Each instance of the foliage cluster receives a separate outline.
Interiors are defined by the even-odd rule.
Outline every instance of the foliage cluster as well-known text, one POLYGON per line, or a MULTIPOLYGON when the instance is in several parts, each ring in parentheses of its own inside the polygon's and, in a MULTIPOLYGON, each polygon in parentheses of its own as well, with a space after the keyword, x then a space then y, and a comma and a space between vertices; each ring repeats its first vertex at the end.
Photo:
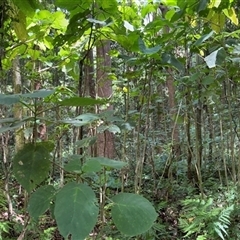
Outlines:
POLYGON ((0 40, 1 44, 0 55, 0 117, 1 160, 2 164, 0 184, 0 220, 0 239, 16 238, 21 239, 58 239, 58 234, 67 239, 236 239, 239 232, 239 200, 238 187, 240 183, 239 142, 239 58, 238 1, 230 0, 215 1, 199 0, 189 1, 175 0, 153 1, 120 1, 112 0, 80 1, 58 0, 54 2, 31 0, 8 0, 0 3, 0 40), (111 150, 114 144, 114 155, 111 150))

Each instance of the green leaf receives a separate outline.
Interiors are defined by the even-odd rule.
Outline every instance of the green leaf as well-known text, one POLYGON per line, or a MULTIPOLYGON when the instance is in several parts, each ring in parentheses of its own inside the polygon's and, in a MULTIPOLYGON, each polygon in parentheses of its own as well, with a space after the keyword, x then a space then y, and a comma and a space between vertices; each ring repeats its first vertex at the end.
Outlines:
POLYGON ((185 12, 185 8, 182 10, 180 10, 175 13, 172 17, 171 20, 171 22, 174 22, 178 20, 182 17, 183 17, 185 12))
POLYGON ((63 106, 89 106, 98 104, 102 104, 106 102, 106 101, 98 99, 91 98, 85 97, 72 97, 70 98, 62 100, 64 101, 58 102, 63 106))
POLYGON ((27 144, 14 156, 13 161, 13 168, 14 174, 19 183, 29 192, 32 190, 46 178, 50 169, 50 163, 49 159, 50 159, 49 151, 40 143, 35 144, 31 143, 27 144))
POLYGON ((238 17, 236 13, 234 8, 233 7, 228 9, 223 9, 223 12, 231 21, 233 23, 236 25, 238 25, 239 21, 238 22, 238 17))
POLYGON ((153 4, 152 3, 148 3, 148 4, 142 6, 141 11, 141 15, 143 19, 147 14, 157 11, 156 10, 153 4))
POLYGON ((221 3, 222 0, 211 0, 209 6, 207 7, 212 8, 214 8, 212 7, 218 8, 221 3))
POLYGON ((121 193, 117 195, 112 198, 114 204, 111 210, 113 220, 116 226, 120 232, 126 235, 131 236, 135 236, 143 233, 149 230, 153 225, 158 216, 154 208, 150 202, 145 198, 139 195, 131 193, 121 193))
POLYGON ((19 121, 15 118, 2 118, 1 120, 0 118, 0 123, 13 123, 17 121, 19 121))
POLYGON ((101 116, 96 115, 98 114, 87 113, 86 114, 82 114, 73 119, 67 119, 62 121, 62 122, 74 125, 74 126, 78 126, 78 127, 86 125, 91 123, 101 118, 99 117, 101 116))
POLYGON ((167 53, 163 53, 162 58, 163 63, 166 64, 167 64, 174 67, 180 71, 183 71, 184 69, 184 65, 179 61, 171 54, 167 53))
POLYGON ((90 0, 81 1, 77 0, 70 0, 72 1, 66 0, 56 0, 55 3, 55 5, 61 8, 64 8, 68 10, 73 10, 77 8, 77 7, 82 10, 82 12, 88 8, 92 3, 92 1, 90 0))
POLYGON ((206 9, 208 4, 208 0, 199 0, 199 2, 197 6, 197 11, 198 13, 201 12, 201 11, 206 9))
POLYGON ((86 173, 91 172, 97 172, 101 171, 102 167, 98 160, 94 159, 90 159, 88 160, 83 164, 82 171, 86 173))
POLYGON ((121 133, 121 131, 119 127, 116 125, 113 124, 109 125, 107 129, 109 130, 107 131, 114 133, 112 134, 121 133))
POLYGON ((13 3, 23 12, 28 16, 32 18, 35 13, 36 9, 39 9, 40 7, 40 6, 36 0, 20 0, 22 1, 17 0, 13 0, 13 3))
POLYGON ((75 119, 80 120, 83 122, 87 124, 88 123, 92 123, 92 122, 97 120, 101 117, 96 114, 90 113, 84 113, 86 114, 82 114, 76 117, 75 119))
POLYGON ((206 77, 202 79, 202 84, 206 86, 212 84, 215 80, 215 78, 211 76, 206 76, 206 77))
POLYGON ((45 185, 47 186, 42 186, 36 190, 33 194, 31 194, 28 205, 28 211, 30 215, 33 219, 37 221, 39 217, 40 216, 48 209, 53 198, 55 193, 55 191, 54 187, 50 185, 45 185))
POLYGON ((87 22, 88 21, 92 23, 98 24, 104 26, 109 26, 112 22, 113 24, 113 22, 112 18, 109 18, 104 21, 102 21, 95 19, 91 18, 87 18, 87 22))
POLYGON ((76 143, 75 143, 78 148, 80 148, 89 147, 89 146, 94 144, 96 142, 97 138, 96 136, 91 136, 93 137, 88 137, 81 139, 83 140, 76 141, 76 143))
POLYGON ((62 188, 56 196, 55 208, 54 213, 57 223, 58 228, 63 237, 67 239, 71 233, 71 240, 83 240, 87 237, 94 227, 97 222, 98 212, 98 207, 96 206, 97 200, 93 191, 90 187, 84 184, 80 184, 71 182, 73 183, 69 183, 62 188))
POLYGON ((17 15, 16 17, 15 15, 16 20, 11 24, 13 24, 13 28, 18 38, 22 41, 26 41, 26 40, 28 36, 28 34, 26 28, 26 18, 25 14, 21 11, 19 11, 17 15))
POLYGON ((43 90, 35 91, 32 93, 22 94, 21 97, 28 98, 44 98, 54 93, 56 91, 54 90, 49 90, 41 89, 43 90))
POLYGON ((8 126, 0 127, 0 133, 3 133, 8 131, 12 131, 16 129, 19 129, 27 120, 31 120, 33 118, 31 117, 29 118, 27 118, 20 121, 18 120, 14 122, 8 126))
POLYGON ((78 174, 82 172, 81 163, 80 165, 80 160, 74 159, 76 160, 73 160, 68 163, 64 166, 64 169, 69 172, 73 172, 78 174))
POLYGON ((209 33, 204 35, 197 40, 193 45, 195 46, 199 46, 200 45, 208 39, 214 34, 214 31, 212 31, 209 33))
POLYGON ((0 104, 5 105, 9 105, 17 103, 20 101, 20 97, 17 93, 17 95, 12 95, 0 94, 0 104))
POLYGON ((102 166, 111 168, 120 169, 127 165, 127 163, 122 161, 118 161, 103 157, 91 157, 93 158, 89 158, 89 160, 97 160, 102 166))
MULTIPOLYGON (((45 141, 41 142, 41 146, 45 147, 49 152, 52 152, 54 150, 55 146, 55 140, 48 140, 50 141, 45 141)), ((48 118, 47 120, 49 120, 48 118)))
POLYGON ((153 54, 154 54, 158 52, 161 48, 161 47, 162 46, 158 45, 152 48, 147 48, 144 42, 140 37, 138 41, 139 46, 139 50, 144 54, 150 54, 148 55, 153 54))

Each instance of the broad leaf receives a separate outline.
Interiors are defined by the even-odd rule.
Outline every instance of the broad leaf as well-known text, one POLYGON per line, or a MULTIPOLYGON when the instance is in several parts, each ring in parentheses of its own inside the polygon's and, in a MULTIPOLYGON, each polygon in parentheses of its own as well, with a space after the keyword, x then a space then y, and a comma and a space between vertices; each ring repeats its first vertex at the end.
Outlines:
POLYGON ((151 203, 145 198, 139 195, 131 193, 121 193, 115 196, 114 195, 113 200, 114 204, 111 211, 114 222, 119 231, 124 234, 130 236, 135 236, 143 233, 149 230, 153 225, 157 217, 157 213, 151 203))
POLYGON ((70 234, 72 240, 83 240, 87 237, 94 227, 97 221, 98 214, 99 208, 96 206, 97 200, 93 191, 90 187, 84 184, 80 184, 71 182, 73 183, 69 183, 62 188, 56 196, 55 208, 54 212, 58 227, 59 230, 63 237, 67 239, 70 234))
POLYGON ((82 148, 91 146, 92 145, 96 142, 97 138, 96 136, 92 136, 92 137, 83 138, 82 140, 76 141, 76 145, 78 148, 82 148))
POLYGON ((222 0, 211 0, 209 6, 207 7, 212 8, 214 8, 212 7, 218 8, 221 3, 222 0))
POLYGON ((81 9, 82 12, 88 8, 92 2, 88 0, 87 1, 71 0, 72 1, 66 0, 56 0, 55 2, 56 6, 60 6, 58 7, 64 8, 68 10, 73 10, 77 8, 78 6, 79 10, 81 9))
POLYGON ((111 124, 111 125, 107 127, 109 128, 107 128, 109 132, 110 132, 114 133, 112 134, 121 133, 121 131, 119 127, 117 125, 111 124))
POLYGON ((21 11, 18 11, 17 15, 13 17, 17 20, 13 21, 13 28, 18 38, 22 41, 26 41, 26 40, 28 36, 28 34, 26 28, 26 18, 25 14, 21 11))
POLYGON ((82 170, 81 163, 79 159, 73 159, 64 166, 64 169, 69 172, 73 172, 78 174, 82 172, 82 170))
POLYGON ((208 4, 208 0, 200 0, 197 6, 197 11, 198 13, 201 12, 201 11, 206 9, 208 4))
POLYGON ((13 123, 17 121, 19 121, 15 118, 2 118, 1 120, 0 118, 0 123, 13 123))
POLYGON ((214 34, 214 31, 212 31, 209 33, 204 35, 197 40, 193 45, 195 46, 199 46, 200 45, 208 39, 214 34))
POLYGON ((102 166, 111 168, 120 169, 127 165, 127 163, 122 161, 118 161, 111 159, 103 157, 91 157, 93 158, 89 158, 89 160, 97 160, 102 166))
POLYGON ((38 220, 39 216, 40 216, 50 207, 50 203, 54 197, 55 191, 54 187, 50 185, 45 185, 47 186, 42 186, 36 190, 37 191, 32 194, 31 194, 28 205, 28 211, 30 215, 34 220, 38 220))
POLYGON ((58 102, 63 106, 89 106, 97 104, 101 104, 105 103, 105 101, 98 99, 91 98, 85 97, 72 97, 70 98, 62 100, 64 101, 58 102))
POLYGON ((49 152, 41 143, 35 144, 29 143, 24 146, 15 156, 13 160, 13 168, 14 174, 19 183, 29 192, 32 190, 46 178, 50 169, 50 160, 49 162, 50 156, 49 152))
POLYGON ((0 94, 0 104, 5 105, 9 105, 17 103, 20 101, 20 96, 16 94, 17 95, 12 95, 0 94))
POLYGON ((233 23, 236 25, 238 25, 239 21, 238 22, 238 18, 235 11, 233 7, 232 8, 226 9, 223 10, 223 12, 232 22, 233 23))
POLYGON ((167 53, 163 53, 162 58, 163 63, 174 67, 180 71, 183 71, 184 69, 184 65, 179 61, 171 54, 167 53))
POLYGON ((99 119, 100 118, 97 114, 89 113, 84 113, 86 114, 82 114, 76 117, 75 119, 81 120, 83 123, 90 123, 94 121, 99 119))
POLYGON ((34 0, 20 0, 22 1, 17 0, 13 0, 14 4, 23 12, 28 16, 33 17, 33 16, 35 13, 36 9, 39 9, 40 8, 40 4, 39 6, 38 1, 34 0))
POLYGON ((36 91, 32 93, 23 94, 20 96, 27 98, 44 98, 54 93, 56 91, 52 90, 44 90, 46 89, 42 90, 36 91))
POLYGON ((89 160, 88 160, 83 164, 82 171, 86 173, 91 172, 97 172, 101 171, 102 167, 100 163, 95 159, 91 159, 89 160))
POLYGON ((139 50, 144 54, 154 54, 158 52, 161 48, 161 47, 162 46, 158 45, 152 48, 147 48, 144 42, 140 37, 138 41, 139 45, 139 50))

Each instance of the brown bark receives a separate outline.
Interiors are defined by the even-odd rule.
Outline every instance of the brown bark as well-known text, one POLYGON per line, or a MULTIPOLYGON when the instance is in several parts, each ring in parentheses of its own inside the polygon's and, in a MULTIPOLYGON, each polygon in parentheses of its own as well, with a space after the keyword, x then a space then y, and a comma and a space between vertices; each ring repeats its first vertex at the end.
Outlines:
MULTIPOLYGON (((110 41, 100 41, 98 46, 97 47, 97 93, 98 97, 106 98, 110 98, 112 94, 112 84, 111 80, 108 79, 108 73, 110 72, 111 64, 111 59, 109 54, 110 48, 110 41)), ((97 144, 97 154, 98 156, 102 156, 110 158, 114 158, 114 135, 108 131, 104 131, 103 133, 99 133, 98 135, 97 144)), ((113 108, 114 107, 110 106, 105 110, 112 110, 113 108)))
MULTIPOLYGON (((22 89, 21 75, 20 72, 20 64, 19 59, 17 56, 13 61, 13 83, 14 93, 16 94, 21 93, 22 89)), ((20 150, 23 147, 24 143, 24 134, 22 128, 20 128, 15 130, 15 150, 16 152, 20 150)), ((22 118, 22 106, 19 104, 15 104, 13 110, 14 118, 21 120, 22 118)))
POLYGON ((168 72, 169 72, 166 83, 168 90, 168 104, 170 111, 170 115, 171 115, 173 120, 172 121, 171 126, 172 124, 172 145, 173 143, 172 150, 174 155, 178 156, 180 155, 179 142, 179 132, 176 124, 175 123, 174 119, 177 113, 175 99, 175 93, 174 80, 171 73, 171 71, 169 68, 168 72))

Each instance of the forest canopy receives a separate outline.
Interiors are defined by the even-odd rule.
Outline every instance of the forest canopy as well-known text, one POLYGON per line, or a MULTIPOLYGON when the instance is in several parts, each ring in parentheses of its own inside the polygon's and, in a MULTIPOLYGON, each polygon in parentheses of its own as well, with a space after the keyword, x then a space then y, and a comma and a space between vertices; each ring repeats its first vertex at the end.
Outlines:
POLYGON ((239 0, 86 0, 6 0, 0 2, 0 214, 0 239, 70 239, 74 240, 103 239, 167 239, 237 239, 240 234, 239 210, 240 160, 239 110, 240 88, 239 65, 240 61, 239 24, 239 0))

